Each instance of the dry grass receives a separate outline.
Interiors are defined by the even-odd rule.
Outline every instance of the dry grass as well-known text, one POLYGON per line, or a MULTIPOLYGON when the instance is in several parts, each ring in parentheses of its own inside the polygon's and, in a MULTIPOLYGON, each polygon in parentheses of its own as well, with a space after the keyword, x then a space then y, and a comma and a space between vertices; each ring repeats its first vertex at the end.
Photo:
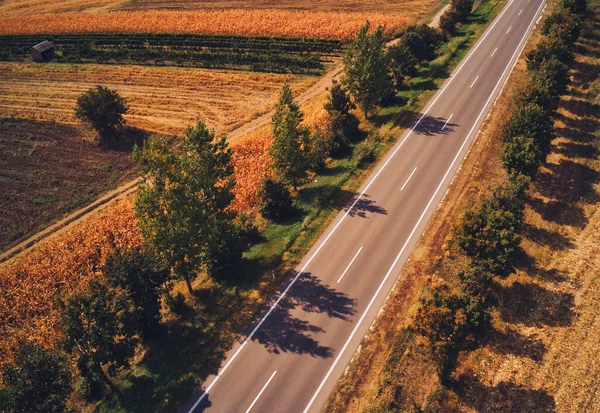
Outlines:
POLYGON ((271 110, 275 103, 281 87, 286 81, 291 83, 295 93, 300 93, 316 82, 317 78, 283 75, 196 69, 154 68, 137 66, 75 65, 44 65, 0 63, 0 116, 56 121, 66 123, 75 123, 74 110, 77 97, 93 86, 101 84, 117 90, 128 100, 130 109, 127 119, 129 125, 145 130, 175 134, 179 134, 198 117, 220 132, 226 132, 271 110))
POLYGON ((0 3, 0 15, 5 17, 14 16, 24 16, 50 13, 73 12, 83 11, 90 12, 104 12, 121 6, 125 6, 128 2, 127 0, 33 0, 5 0, 0 3))
POLYGON ((436 0, 369 0, 358 2, 354 0, 282 0, 278 1, 272 0, 178 0, 174 1, 164 0, 133 0, 121 7, 126 10, 192 10, 201 9, 212 10, 235 9, 274 9, 355 12, 370 12, 374 11, 405 16, 413 16, 420 13, 426 13, 440 2, 436 0))
POLYGON ((20 16, 0 19, 0 35, 30 34, 113 33, 177 33, 258 36, 284 36, 350 40, 367 20, 371 21, 374 27, 382 25, 388 34, 393 33, 411 21, 409 17, 376 12, 352 13, 275 10, 199 10, 195 11, 140 11, 91 14, 87 13, 72 13, 44 14, 24 18, 20 16))

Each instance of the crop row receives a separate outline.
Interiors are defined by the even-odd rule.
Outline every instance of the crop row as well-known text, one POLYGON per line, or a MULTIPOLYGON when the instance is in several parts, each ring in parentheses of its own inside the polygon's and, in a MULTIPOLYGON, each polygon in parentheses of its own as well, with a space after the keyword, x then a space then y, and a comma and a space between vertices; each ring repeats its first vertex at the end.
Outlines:
POLYGON ((41 36, 35 35, 13 36, 0 36, 0 60, 25 60, 32 46, 45 39, 55 42, 57 52, 56 57, 57 61, 81 63, 112 63, 121 64, 128 63, 152 65, 170 65, 196 67, 252 69, 250 70, 284 73, 316 73, 322 70, 324 61, 341 53, 341 42, 316 39, 303 39, 227 36, 177 35, 163 34, 106 34, 95 36, 87 34, 79 35, 41 36))

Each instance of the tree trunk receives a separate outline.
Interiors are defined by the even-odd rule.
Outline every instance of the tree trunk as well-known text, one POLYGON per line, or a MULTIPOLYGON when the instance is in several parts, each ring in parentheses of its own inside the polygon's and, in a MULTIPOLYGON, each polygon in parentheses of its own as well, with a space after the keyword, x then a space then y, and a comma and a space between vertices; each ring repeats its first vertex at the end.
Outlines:
POLYGON ((186 282, 187 287, 190 294, 191 296, 194 292, 191 281, 188 275, 185 275, 183 276, 186 282))

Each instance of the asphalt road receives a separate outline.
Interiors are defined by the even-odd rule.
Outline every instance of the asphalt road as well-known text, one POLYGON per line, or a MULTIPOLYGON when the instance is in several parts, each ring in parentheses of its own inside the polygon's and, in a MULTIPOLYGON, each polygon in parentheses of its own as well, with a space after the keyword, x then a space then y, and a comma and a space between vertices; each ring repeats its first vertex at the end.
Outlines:
POLYGON ((342 211, 304 259, 277 300, 246 338, 231 350, 217 375, 210 377, 184 408, 184 412, 317 412, 322 408, 382 305, 394 282, 453 178, 487 114, 517 59, 542 9, 544 0, 511 0, 432 100, 412 130, 408 131, 378 166, 349 207, 342 211))

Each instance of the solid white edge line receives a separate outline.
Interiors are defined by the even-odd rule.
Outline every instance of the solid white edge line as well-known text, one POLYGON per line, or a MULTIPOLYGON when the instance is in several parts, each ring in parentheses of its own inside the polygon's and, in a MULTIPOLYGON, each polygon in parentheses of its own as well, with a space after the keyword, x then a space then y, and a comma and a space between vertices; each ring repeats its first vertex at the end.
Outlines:
MULTIPOLYGON (((518 59, 515 59, 522 51, 526 40, 535 21, 532 20, 525 34, 514 53, 479 115, 456 155, 437 188, 403 246, 370 301, 358 322, 355 326, 347 340, 322 381, 303 412, 307 413, 324 385, 354 336, 383 287, 415 233, 422 220, 428 211, 438 193, 464 148, 476 126, 485 112, 497 89, 509 69, 511 69, 515 66, 518 59)), ((546 0, 543 0, 535 15, 538 14, 546 0)), ((508 77, 503 81, 506 83, 508 77)))
POLYGON ((254 406, 256 404, 260 397, 266 389, 276 374, 277 372, 278 371, 274 371, 266 383, 255 398, 252 403, 248 408, 245 413, 249 413, 254 406))
POLYGON ((441 129, 443 131, 451 119, 452 119, 453 115, 452 113, 448 119, 447 119, 445 123, 441 129))
POLYGON ((453 81, 465 65, 491 32, 515 0, 510 0, 503 10, 465 58, 450 78, 405 137, 388 157, 373 177, 364 188, 346 212, 311 256, 294 278, 290 282, 286 288, 252 331, 247 337, 225 365, 190 409, 187 413, 192 413, 206 396, 251 339, 256 332, 277 306, 314 258, 349 214, 377 178, 386 167, 423 119, 453 81))
POLYGON ((477 76, 472 83, 470 87, 471 88, 473 87, 477 80, 478 80, 479 76, 477 76))
POLYGON ((362 250, 363 248, 363 246, 361 246, 346 268, 342 274, 337 281, 338 285, 340 282, 346 274, 358 256, 362 250))
POLYGON ((401 188, 400 191, 403 191, 406 186, 413 176, 417 169, 417 167, 416 166, 404 184, 401 188))
POLYGON ((495 48, 493 52, 490 56, 491 57, 493 57, 496 52, 498 49, 499 48, 495 48))

